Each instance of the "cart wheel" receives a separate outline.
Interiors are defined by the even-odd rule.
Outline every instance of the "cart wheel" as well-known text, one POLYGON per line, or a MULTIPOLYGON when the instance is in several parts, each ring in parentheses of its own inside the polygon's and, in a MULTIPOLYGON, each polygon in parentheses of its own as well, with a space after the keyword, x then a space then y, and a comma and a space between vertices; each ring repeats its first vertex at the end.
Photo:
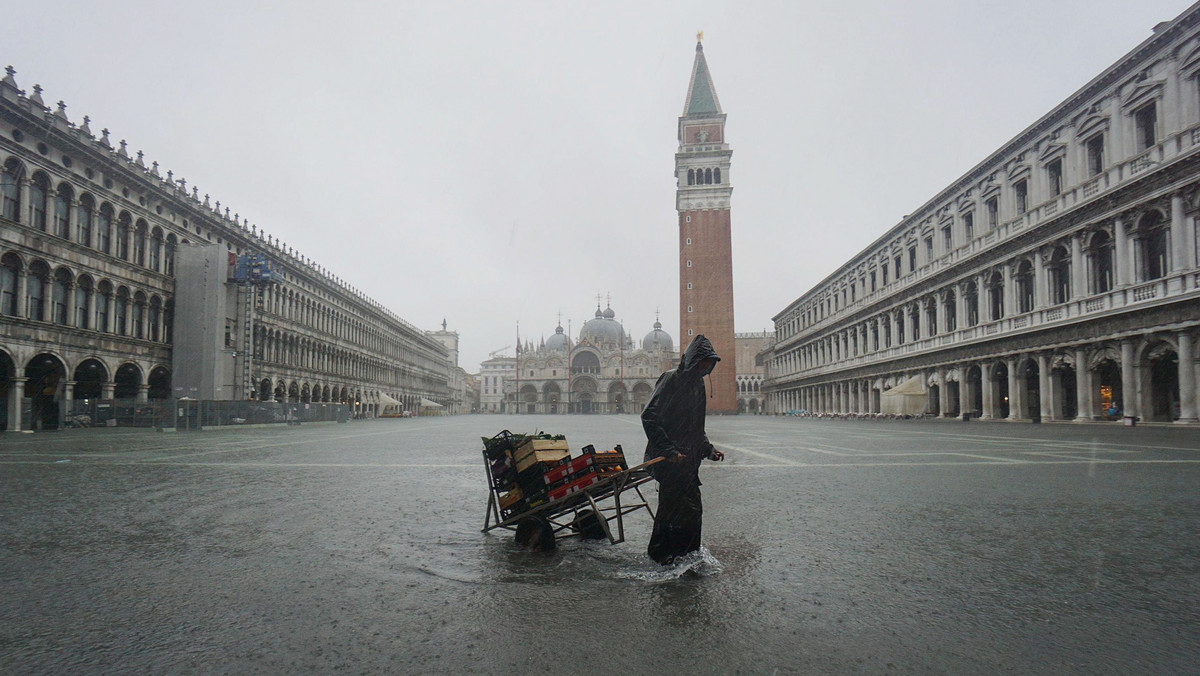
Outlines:
POLYGON ((581 538, 586 539, 604 539, 607 537, 601 524, 595 513, 590 509, 587 509, 578 511, 572 524, 572 528, 580 534, 581 538))
POLYGON ((546 552, 553 552, 556 548, 556 541, 553 530, 548 521, 540 517, 532 516, 521 520, 518 524, 515 535, 516 545, 535 551, 546 552))

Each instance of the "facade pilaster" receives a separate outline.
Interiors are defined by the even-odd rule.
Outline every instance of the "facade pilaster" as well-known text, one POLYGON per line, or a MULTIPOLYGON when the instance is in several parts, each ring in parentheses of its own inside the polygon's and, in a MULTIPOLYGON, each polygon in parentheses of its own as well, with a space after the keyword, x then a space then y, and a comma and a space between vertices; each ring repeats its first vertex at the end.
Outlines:
POLYGON ((20 180, 20 204, 23 208, 18 210, 18 217, 21 223, 27 226, 31 226, 33 221, 32 216, 32 205, 30 195, 31 180, 28 176, 20 180))
POLYGON ((1189 268, 1188 262, 1190 251, 1188 246, 1187 220, 1184 213, 1184 199, 1181 194, 1177 193, 1171 196, 1171 213, 1170 236, 1172 254, 1171 267, 1171 272, 1177 273, 1189 268))
POLYGON ((1188 331, 1178 331, 1176 335, 1178 346, 1177 354, 1178 358, 1178 377, 1180 396, 1180 414, 1179 423, 1194 423, 1198 421, 1197 410, 1196 368, 1191 337, 1188 331))
POLYGON ((60 408, 60 418, 59 422, 60 426, 65 426, 66 420, 74 414, 73 404, 75 381, 66 381, 64 384, 63 399, 63 404, 60 408))
POLYGON ((1021 418, 1024 411, 1025 402, 1021 385, 1023 380, 1018 377, 1017 368, 1018 360, 1014 358, 1006 359, 1009 403, 1009 412, 1007 418, 1010 420, 1015 420, 1021 418))
POLYGON ((1134 346, 1131 340, 1125 339, 1120 344, 1122 395, 1122 409, 1125 416, 1139 416, 1138 398, 1136 390, 1135 368, 1133 356, 1134 346))
POLYGON ((1118 216, 1114 222, 1114 257, 1113 264, 1115 268, 1114 274, 1117 288, 1127 286, 1132 282, 1131 267, 1130 244, 1124 216, 1118 216))
POLYGON ((17 295, 16 300, 17 306, 16 317, 28 317, 28 289, 29 273, 28 266, 17 275, 17 295))
POLYGON ((1048 283, 1045 263, 1044 252, 1040 250, 1034 250, 1034 277, 1033 281, 1034 291, 1034 309, 1040 309, 1045 308, 1048 304, 1048 283))
POLYGON ((1051 384, 1049 361, 1045 353, 1039 352, 1036 356, 1039 372, 1039 415, 1044 422, 1058 418, 1055 413, 1059 408, 1054 395, 1054 389, 1051 384))
POLYGON ((971 403, 969 383, 967 376, 970 364, 963 364, 959 366, 960 377, 959 375, 959 411, 960 415, 971 411, 971 403))
POLYGON ((8 431, 22 431, 21 420, 24 397, 26 378, 13 378, 10 382, 8 401, 8 431))
POLYGON ((991 365, 986 362, 980 363, 981 373, 982 409, 980 419, 991 419, 998 416, 995 410, 994 405, 995 392, 992 380, 991 365))
POLYGON ((1004 317, 1010 317, 1016 313, 1016 305, 1014 301, 1015 295, 1015 291, 1013 281, 1013 270, 1012 263, 1008 262, 1003 265, 1002 273, 1003 275, 1003 313, 1004 317))
POLYGON ((1082 237, 1080 233, 1075 233, 1071 238, 1071 267, 1070 271, 1071 283, 1071 289, 1070 298, 1063 300, 1071 300, 1081 298, 1087 295, 1086 270, 1082 248, 1082 237))
POLYGON ((1077 405, 1076 421, 1091 421, 1093 406, 1092 402, 1094 385, 1091 371, 1087 368, 1086 353, 1083 347, 1077 347, 1074 352, 1075 359, 1077 405))

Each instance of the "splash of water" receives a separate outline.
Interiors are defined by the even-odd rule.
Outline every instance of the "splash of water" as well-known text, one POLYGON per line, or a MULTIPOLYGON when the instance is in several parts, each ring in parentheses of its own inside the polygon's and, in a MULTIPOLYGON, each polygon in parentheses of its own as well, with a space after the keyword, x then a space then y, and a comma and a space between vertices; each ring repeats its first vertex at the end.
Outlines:
POLYGON ((622 572, 619 577, 650 582, 664 582, 687 578, 703 578, 717 575, 723 571, 723 565, 706 547, 702 546, 698 550, 676 558, 671 564, 657 567, 650 570, 635 570, 622 572))

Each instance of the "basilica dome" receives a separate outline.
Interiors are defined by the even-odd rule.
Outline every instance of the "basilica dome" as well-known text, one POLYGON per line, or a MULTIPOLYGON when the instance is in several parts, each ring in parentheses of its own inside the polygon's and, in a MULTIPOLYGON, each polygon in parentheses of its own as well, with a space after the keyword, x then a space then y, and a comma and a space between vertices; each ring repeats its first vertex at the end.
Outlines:
POLYGON ((580 332, 579 338, 581 342, 586 341, 596 345, 605 344, 614 344, 619 345, 623 343, 625 338, 623 329, 619 322, 615 321, 615 314, 610 307, 603 312, 597 307, 594 318, 585 322, 580 332))
POLYGON ((673 341, 670 335, 663 331, 661 323, 657 319, 653 326, 653 330, 646 335, 642 342, 642 349, 651 352, 656 351, 673 352, 673 341))
POLYGON ((563 327, 560 325, 556 327, 555 334, 545 341, 545 349, 553 351, 567 351, 569 348, 569 338, 565 335, 563 327))

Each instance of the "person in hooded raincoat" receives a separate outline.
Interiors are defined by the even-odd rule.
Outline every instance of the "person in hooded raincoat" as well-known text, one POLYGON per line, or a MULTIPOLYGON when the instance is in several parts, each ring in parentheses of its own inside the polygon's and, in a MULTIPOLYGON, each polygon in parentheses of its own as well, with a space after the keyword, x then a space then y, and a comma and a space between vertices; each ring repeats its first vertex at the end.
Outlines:
POLYGON ((657 562, 668 565, 677 557, 700 549, 702 506, 698 470, 703 459, 723 460, 724 454, 714 448, 705 435, 706 393, 703 378, 711 372, 720 359, 709 340, 697 334, 683 353, 679 367, 662 374, 641 417, 643 427, 648 439, 645 462, 659 457, 666 458, 651 468, 659 486, 659 504, 647 553, 657 562))

